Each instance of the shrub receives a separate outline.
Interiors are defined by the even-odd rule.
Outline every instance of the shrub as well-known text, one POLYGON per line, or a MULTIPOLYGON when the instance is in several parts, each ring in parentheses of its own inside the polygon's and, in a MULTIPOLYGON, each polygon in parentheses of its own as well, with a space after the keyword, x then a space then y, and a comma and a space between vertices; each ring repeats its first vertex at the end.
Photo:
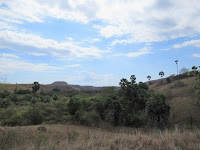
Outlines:
POLYGON ((29 125, 37 125, 42 123, 44 119, 44 117, 38 108, 34 107, 32 108, 30 108, 24 115, 24 116, 27 120, 29 125))
POLYGON ((23 114, 17 113, 15 114, 11 117, 5 121, 5 124, 9 126, 16 126, 23 125, 27 125, 25 122, 25 117, 24 119, 23 114))
POLYGON ((0 98, 0 108, 6 108, 10 105, 10 101, 9 100, 0 98))
POLYGON ((12 94, 10 94, 8 98, 8 99, 16 104, 19 100, 17 96, 18 95, 12 94))
POLYGON ((57 87, 56 87, 52 89, 54 90, 52 91, 57 92, 62 91, 57 87))
POLYGON ((23 90, 25 89, 18 89, 20 90, 15 90, 15 94, 21 94, 19 95, 27 94, 31 94, 31 91, 27 89, 23 90))
POLYGON ((74 115, 79 108, 80 110, 81 105, 81 101, 77 98, 74 98, 70 99, 70 100, 68 104, 68 112, 72 115, 74 115))
POLYGON ((75 115, 76 120, 80 122, 80 124, 84 125, 93 126, 98 126, 101 120, 101 117, 94 111, 87 112, 83 110, 78 110, 75 115))
POLYGON ((0 91, 0 98, 5 98, 10 95, 10 92, 6 90, 2 90, 4 91, 0 91))
POLYGON ((151 127, 152 126, 156 126, 160 128, 162 128, 167 125, 170 112, 170 106, 168 106, 165 102, 165 96, 161 94, 153 94, 149 101, 147 103, 147 109, 150 122, 151 127))
POLYGON ((55 100, 55 102, 58 98, 58 97, 55 93, 53 96, 53 100, 55 100))

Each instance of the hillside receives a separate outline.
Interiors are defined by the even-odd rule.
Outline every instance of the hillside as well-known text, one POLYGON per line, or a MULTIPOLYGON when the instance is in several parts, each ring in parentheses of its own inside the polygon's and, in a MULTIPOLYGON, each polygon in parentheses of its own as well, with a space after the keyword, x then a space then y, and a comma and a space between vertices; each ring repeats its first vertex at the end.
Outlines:
MULTIPOLYGON (((165 78, 162 79, 163 83, 162 84, 160 79, 148 82, 145 84, 149 85, 149 89, 155 91, 165 94, 167 98, 166 102, 170 105, 171 109, 170 112, 170 116, 169 120, 171 124, 177 123, 178 122, 180 124, 191 123, 195 124, 196 122, 200 122, 200 116, 196 114, 200 114, 200 107, 198 104, 194 104, 196 100, 195 93, 192 88, 192 86, 195 82, 195 77, 185 77, 179 80, 179 81, 172 78, 170 83, 167 83, 165 78)), ((57 88, 61 90, 62 91, 83 90, 81 89, 88 90, 99 90, 102 88, 100 87, 86 86, 74 85, 70 85, 67 83, 63 81, 57 81, 51 84, 45 85, 41 85, 40 90, 47 91, 51 91, 55 88, 57 88)), ((32 84, 1 84, 0 86, 5 88, 12 92, 14 91, 16 87, 19 89, 27 89, 32 90, 32 84)), ((115 89, 117 89, 116 86, 115 89)))
MULTIPOLYGON (((194 102, 196 102, 196 96, 194 91, 192 87, 196 81, 195 82, 195 77, 187 77, 179 80, 175 80, 170 83, 166 83, 161 84, 159 79, 153 84, 152 84, 149 86, 150 90, 154 90, 155 91, 160 92, 166 95, 167 99, 166 103, 167 102, 171 107, 170 114, 170 122, 174 122, 175 123, 179 122, 179 124, 181 124, 185 122, 189 123, 189 121, 193 120, 193 123, 198 122, 200 121, 200 116, 197 114, 200 114, 200 106, 194 102)), ((162 80, 165 81, 165 79, 162 80)))

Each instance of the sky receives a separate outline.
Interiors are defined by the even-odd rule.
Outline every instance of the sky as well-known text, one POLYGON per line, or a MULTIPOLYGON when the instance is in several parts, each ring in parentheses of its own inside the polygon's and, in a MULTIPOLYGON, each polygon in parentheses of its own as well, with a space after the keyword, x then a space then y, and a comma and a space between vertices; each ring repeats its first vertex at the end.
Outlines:
POLYGON ((0 0, 0 80, 9 83, 33 83, 35 80, 42 84, 49 84, 55 81, 65 81, 70 84, 101 86, 118 86, 121 78, 125 78, 129 79, 131 75, 135 75, 137 82, 146 82, 149 74, 152 80, 160 78, 159 73, 161 70, 165 73, 164 78, 176 73, 176 65, 175 60, 178 60, 178 64, 179 70, 184 67, 190 69, 194 66, 200 66, 200 0, 55 0, 0 0))

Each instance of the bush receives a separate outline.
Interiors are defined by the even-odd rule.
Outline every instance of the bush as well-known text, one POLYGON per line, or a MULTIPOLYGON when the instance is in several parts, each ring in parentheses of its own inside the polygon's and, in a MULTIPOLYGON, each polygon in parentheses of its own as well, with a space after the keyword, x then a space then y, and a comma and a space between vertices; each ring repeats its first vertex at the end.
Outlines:
POLYGON ((6 108, 10 105, 10 101, 9 100, 0 98, 0 108, 6 108))
POLYGON ((8 99, 16 104, 19 100, 17 96, 18 95, 12 94, 10 94, 8 98, 8 99))
POLYGON ((6 90, 2 90, 4 91, 0 91, 0 98, 5 98, 10 95, 10 92, 6 90))
POLYGON ((149 101, 147 103, 147 109, 150 122, 151 127, 152 126, 156 126, 160 128, 162 128, 167 125, 170 112, 170 106, 168 106, 165 102, 165 96, 161 94, 153 94, 149 101))
POLYGON ((101 117, 94 111, 87 112, 83 110, 78 110, 75 115, 76 120, 80 122, 80 124, 84 125, 93 126, 98 126, 101 120, 101 117))
POLYGON ((52 91, 57 92, 62 91, 57 87, 56 87, 52 89, 54 90, 52 91))
POLYGON ((15 94, 21 94, 19 95, 27 94, 31 94, 31 91, 26 89, 27 90, 21 89, 17 90, 15 90, 15 94))
POLYGON ((72 115, 74 115, 79 108, 80 110, 81 104, 81 103, 80 99, 76 98, 72 98, 72 100, 71 98, 68 104, 68 112, 72 115))
POLYGON ((26 118, 29 125, 37 125, 42 123, 44 119, 44 117, 38 108, 34 107, 30 109, 24 114, 25 119, 26 118))
POLYGON ((6 120, 5 124, 9 126, 16 126, 27 125, 25 122, 25 117, 24 119, 23 114, 17 113, 13 115, 13 116, 6 120))

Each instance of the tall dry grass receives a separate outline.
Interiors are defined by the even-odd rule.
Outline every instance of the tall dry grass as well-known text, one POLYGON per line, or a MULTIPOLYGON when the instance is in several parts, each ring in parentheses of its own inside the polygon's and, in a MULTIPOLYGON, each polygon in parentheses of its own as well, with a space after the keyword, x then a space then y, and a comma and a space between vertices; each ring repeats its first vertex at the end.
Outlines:
POLYGON ((89 127, 69 125, 45 125, 47 131, 38 130, 39 126, 17 127, 0 127, 0 149, 3 150, 61 150, 196 150, 200 149, 200 130, 186 131, 182 131, 176 128, 175 130, 171 131, 167 130, 165 131, 153 130, 145 132, 141 130, 139 130, 128 128, 114 128, 110 131, 103 129, 89 127))

